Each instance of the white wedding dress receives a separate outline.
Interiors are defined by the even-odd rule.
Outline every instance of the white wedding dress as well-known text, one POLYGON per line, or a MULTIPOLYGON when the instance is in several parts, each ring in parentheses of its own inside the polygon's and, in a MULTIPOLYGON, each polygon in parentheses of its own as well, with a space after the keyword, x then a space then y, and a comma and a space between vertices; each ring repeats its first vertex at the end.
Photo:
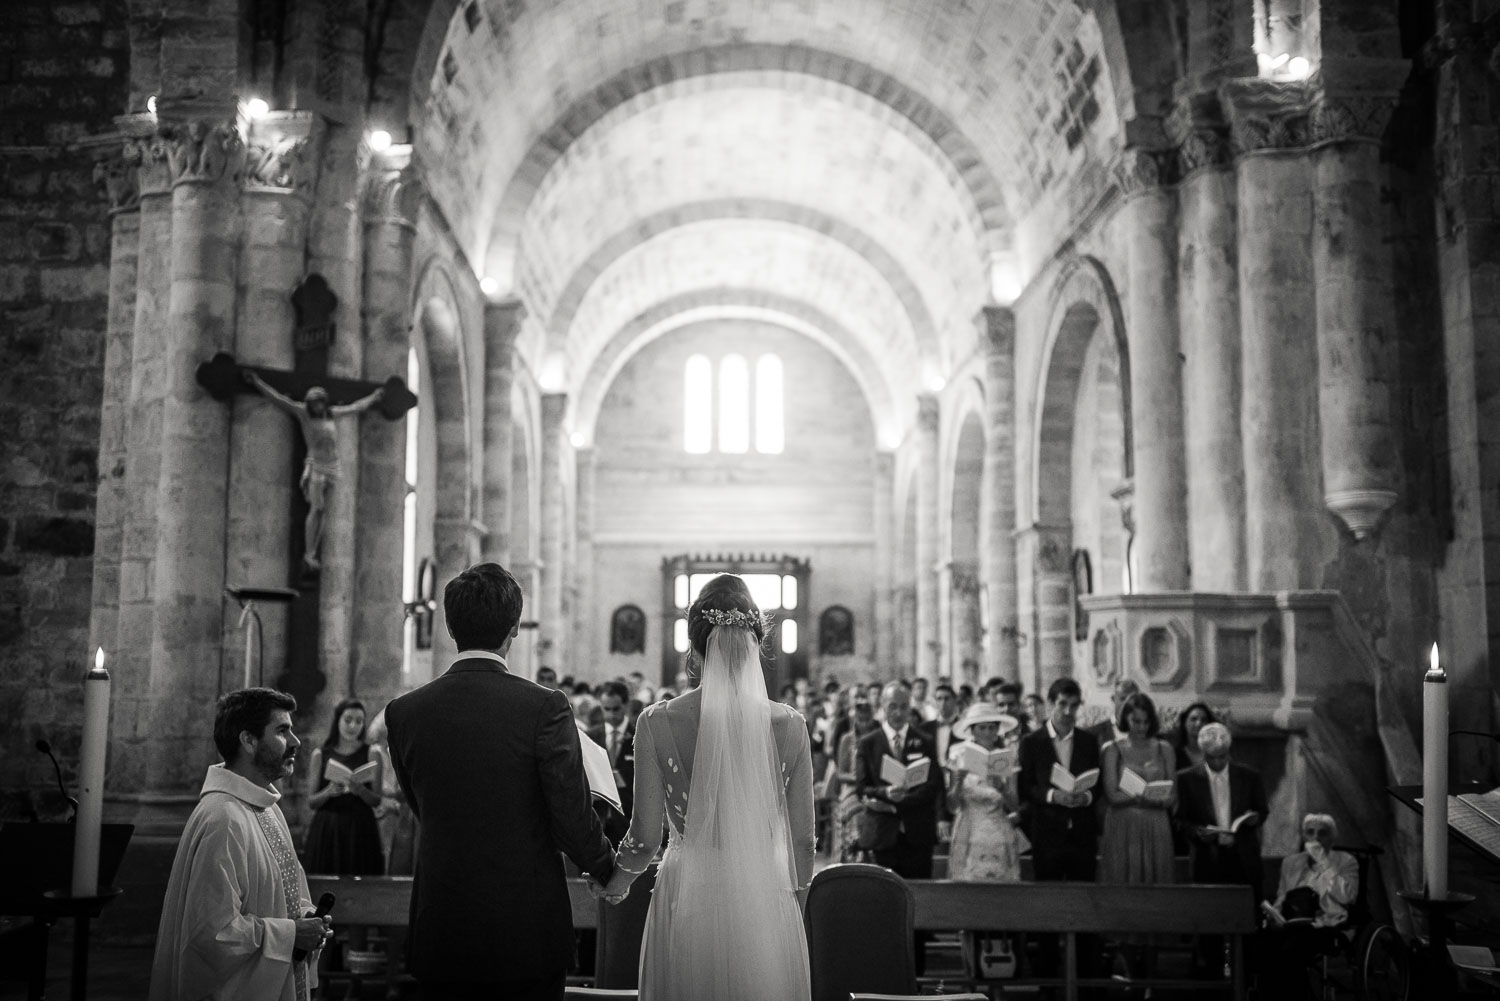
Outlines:
POLYGON ((811 996, 805 929, 796 891, 811 879, 814 847, 814 819, 809 738, 804 718, 793 709, 767 699, 755 636, 747 629, 720 625, 710 633, 700 689, 649 709, 637 720, 633 816, 628 834, 622 841, 616 863, 629 872, 643 872, 659 849, 664 825, 669 832, 646 922, 640 965, 641 1001, 805 1001, 811 996))

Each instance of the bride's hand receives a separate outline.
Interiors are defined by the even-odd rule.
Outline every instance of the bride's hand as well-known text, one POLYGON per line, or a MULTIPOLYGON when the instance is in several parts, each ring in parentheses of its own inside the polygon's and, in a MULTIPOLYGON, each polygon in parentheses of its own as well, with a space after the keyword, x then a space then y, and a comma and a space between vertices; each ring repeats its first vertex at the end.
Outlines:
POLYGON ((603 887, 601 894, 602 898, 609 904, 616 905, 622 902, 627 897, 635 875, 617 866, 607 886, 603 887))

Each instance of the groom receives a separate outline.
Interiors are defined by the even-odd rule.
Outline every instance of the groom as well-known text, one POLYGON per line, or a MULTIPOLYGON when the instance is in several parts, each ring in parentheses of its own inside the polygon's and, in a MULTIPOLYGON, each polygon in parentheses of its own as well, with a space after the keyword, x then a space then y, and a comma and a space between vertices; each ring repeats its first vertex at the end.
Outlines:
POLYGON ((509 672, 505 656, 517 632, 523 599, 516 579, 496 563, 483 563, 463 571, 444 588, 444 611, 460 656, 444 675, 390 703, 386 711, 392 763, 400 785, 421 827, 410 920, 409 968, 418 981, 424 1001, 501 997, 521 1001, 561 1001, 573 949, 572 910, 560 852, 603 883, 613 872, 613 853, 594 811, 583 767, 578 733, 567 697, 509 672))

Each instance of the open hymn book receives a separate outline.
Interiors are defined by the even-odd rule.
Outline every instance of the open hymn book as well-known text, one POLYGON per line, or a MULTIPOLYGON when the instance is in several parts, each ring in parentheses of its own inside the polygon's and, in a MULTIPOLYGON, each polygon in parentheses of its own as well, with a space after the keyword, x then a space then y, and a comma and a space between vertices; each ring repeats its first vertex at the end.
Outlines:
POLYGON ((1237 833, 1253 814, 1253 811, 1247 811, 1236 818, 1235 817, 1228 827, 1224 827, 1212 825, 1205 825, 1204 830, 1217 834, 1232 834, 1237 833))
POLYGON ((1118 784, 1120 791, 1128 795, 1140 797, 1153 802, 1165 802, 1170 799, 1174 789, 1174 783, 1171 779, 1149 781, 1129 767, 1124 767, 1121 773, 1118 784))
POLYGON ((1060 762, 1054 762, 1050 776, 1050 780, 1053 787, 1059 790, 1067 792, 1085 792, 1091 790, 1097 782, 1099 775, 1099 770, 1094 768, 1075 775, 1062 766, 1060 762))
POLYGON ((342 783, 351 787, 356 784, 374 785, 379 769, 379 761, 370 761, 352 770, 337 760, 330 758, 326 761, 323 771, 323 778, 331 783, 342 783))
POLYGON ((931 762, 925 755, 905 764, 888 755, 884 755, 881 763, 880 778, 894 788, 910 788, 921 784, 927 780, 931 762))
POLYGON ((1017 750, 1013 748, 997 748, 989 751, 975 741, 965 741, 950 748, 950 762, 956 767, 977 775, 989 775, 1004 778, 1015 772, 1018 768, 1017 750))

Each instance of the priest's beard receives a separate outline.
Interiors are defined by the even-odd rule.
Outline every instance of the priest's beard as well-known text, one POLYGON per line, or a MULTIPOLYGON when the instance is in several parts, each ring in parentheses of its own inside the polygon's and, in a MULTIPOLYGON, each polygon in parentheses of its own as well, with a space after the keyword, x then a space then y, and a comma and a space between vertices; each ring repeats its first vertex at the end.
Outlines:
POLYGON ((290 775, 290 765, 295 761, 295 750, 290 750, 279 755, 274 748, 263 743, 256 748, 252 763, 255 770, 268 785, 290 775))

